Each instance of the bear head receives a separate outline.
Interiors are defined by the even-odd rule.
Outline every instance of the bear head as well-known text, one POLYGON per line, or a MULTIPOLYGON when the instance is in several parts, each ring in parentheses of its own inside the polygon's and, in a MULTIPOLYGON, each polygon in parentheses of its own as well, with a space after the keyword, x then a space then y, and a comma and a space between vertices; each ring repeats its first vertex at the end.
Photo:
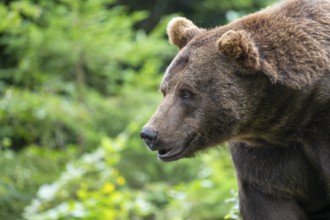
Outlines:
MULTIPOLYGON (((260 41, 261 37, 257 38, 238 24, 233 24, 209 30, 202 29, 186 18, 179 17, 171 19, 167 27, 167 33, 171 44, 177 46, 180 50, 167 69, 159 89, 164 94, 164 99, 152 117, 142 130, 141 135, 151 150, 158 151, 158 157, 164 161, 170 161, 192 156, 196 153, 209 147, 230 140, 254 136, 251 132, 255 131, 261 122, 260 115, 267 115, 267 106, 261 113, 259 108, 267 103, 271 105, 266 94, 275 93, 279 97, 284 89, 286 94, 291 94, 287 90, 296 90, 313 83, 308 72, 300 77, 296 77, 289 74, 282 74, 275 64, 278 60, 272 62, 271 55, 261 49, 272 46, 260 41)), ((312 66, 313 71, 323 67, 312 66)), ((291 66, 299 71, 301 67, 291 66)), ((259 126, 259 135, 263 128, 259 126)))

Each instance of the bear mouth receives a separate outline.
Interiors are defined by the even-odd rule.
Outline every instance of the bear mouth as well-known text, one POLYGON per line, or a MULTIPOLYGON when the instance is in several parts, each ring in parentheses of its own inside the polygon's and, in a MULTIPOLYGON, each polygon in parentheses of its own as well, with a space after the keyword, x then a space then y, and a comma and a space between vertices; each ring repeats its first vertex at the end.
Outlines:
POLYGON ((180 158, 180 156, 184 151, 185 147, 177 147, 179 148, 174 148, 162 149, 158 150, 158 158, 164 161, 170 161, 175 160, 180 158))
POLYGON ((185 157, 188 152, 189 146, 192 141, 195 137, 197 135, 193 134, 191 138, 189 138, 187 142, 180 147, 170 148, 159 149, 158 152, 158 158, 163 161, 172 161, 180 159, 184 157, 185 157))

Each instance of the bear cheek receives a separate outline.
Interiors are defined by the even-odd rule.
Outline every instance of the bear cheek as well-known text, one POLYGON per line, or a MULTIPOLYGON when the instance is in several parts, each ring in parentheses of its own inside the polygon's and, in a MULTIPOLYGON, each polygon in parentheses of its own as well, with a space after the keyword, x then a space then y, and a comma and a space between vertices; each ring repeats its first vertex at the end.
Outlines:
POLYGON ((226 93, 221 91, 214 91, 217 95, 215 94, 208 99, 206 98, 203 100, 207 100, 204 106, 198 109, 199 115, 199 132, 202 133, 205 138, 206 145, 210 145, 219 144, 220 142, 227 141, 234 131, 240 117, 235 110, 240 104, 237 100, 236 102, 237 97, 233 94, 226 93), (216 96, 216 100, 212 99, 216 96))

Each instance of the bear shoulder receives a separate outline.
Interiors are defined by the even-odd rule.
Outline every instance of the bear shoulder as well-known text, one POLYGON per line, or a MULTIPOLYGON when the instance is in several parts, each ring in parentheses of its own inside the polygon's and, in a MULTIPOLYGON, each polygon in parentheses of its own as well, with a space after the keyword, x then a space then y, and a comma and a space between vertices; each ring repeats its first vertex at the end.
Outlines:
MULTIPOLYGON (((219 38, 227 42, 236 42, 228 40, 228 33, 235 31, 239 33, 245 32, 246 37, 240 43, 236 43, 236 48, 244 48, 243 45, 253 45, 244 57, 258 57, 254 62, 255 67, 269 75, 273 80, 294 88, 301 88, 315 83, 330 70, 330 1, 322 0, 311 1, 303 0, 290 0, 263 10, 257 13, 246 16, 224 27, 219 27, 216 31, 222 32, 222 29, 230 29, 219 38), (248 39, 249 43, 243 42, 248 39)), ((224 52, 234 58, 239 55, 228 52, 228 44, 224 44, 221 40, 217 42, 224 52)), ((251 60, 247 59, 246 66, 251 67, 251 60)), ((233 44, 229 46, 233 49, 233 44)))

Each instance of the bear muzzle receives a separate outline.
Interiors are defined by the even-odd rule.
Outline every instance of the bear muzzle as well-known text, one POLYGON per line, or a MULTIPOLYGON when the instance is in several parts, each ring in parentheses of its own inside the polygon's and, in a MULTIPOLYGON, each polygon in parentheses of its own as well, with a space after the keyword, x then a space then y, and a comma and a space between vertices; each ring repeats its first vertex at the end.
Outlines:
POLYGON ((160 159, 164 158, 168 156, 174 155, 180 152, 180 148, 179 151, 172 148, 160 148, 155 144, 158 134, 158 132, 151 128, 145 127, 144 127, 141 132, 140 135, 143 140, 151 151, 158 151, 158 156, 160 159))
POLYGON ((158 131, 148 127, 144 127, 141 132, 140 135, 151 151, 158 151, 158 158, 163 161, 170 161, 177 160, 188 155, 185 154, 188 154, 188 149, 191 142, 195 137, 197 135, 190 135, 182 145, 173 147, 170 143, 169 146, 164 147, 164 145, 159 143, 160 141, 158 136, 158 131))

